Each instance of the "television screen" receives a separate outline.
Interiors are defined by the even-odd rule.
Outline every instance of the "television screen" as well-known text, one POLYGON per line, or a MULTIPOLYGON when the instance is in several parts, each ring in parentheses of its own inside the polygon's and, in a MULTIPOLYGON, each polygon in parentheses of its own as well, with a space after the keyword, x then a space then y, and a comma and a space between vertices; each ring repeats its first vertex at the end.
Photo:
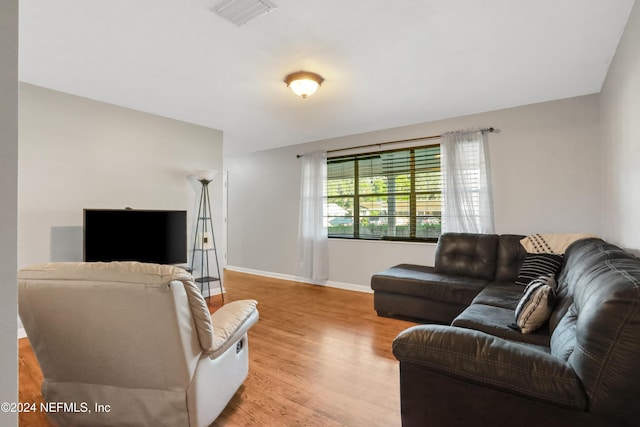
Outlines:
POLYGON ((162 264, 175 264, 187 262, 187 224, 186 211, 156 210, 135 210, 127 209, 117 210, 95 209, 84 209, 84 262, 105 261, 135 261, 162 264))

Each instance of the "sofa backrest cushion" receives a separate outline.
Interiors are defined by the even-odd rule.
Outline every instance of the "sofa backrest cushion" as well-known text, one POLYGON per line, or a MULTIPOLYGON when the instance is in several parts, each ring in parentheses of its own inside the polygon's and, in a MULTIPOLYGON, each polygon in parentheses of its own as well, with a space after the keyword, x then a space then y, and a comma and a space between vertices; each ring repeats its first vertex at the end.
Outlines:
POLYGON ((618 258, 628 258, 633 256, 625 251, 614 245, 608 244, 602 240, 597 238, 591 238, 576 241, 566 249, 563 267, 557 277, 556 302, 556 306, 551 316, 550 320, 549 329, 553 333, 560 322, 573 302, 573 297, 575 286, 585 280, 587 280, 591 270, 596 266, 606 262, 608 260, 618 258), (595 246, 602 249, 594 250, 595 246))
POLYGON ((566 311, 557 324, 551 338, 551 353, 566 360, 573 367, 590 399, 590 411, 618 421, 623 424, 636 422, 640 403, 640 365, 637 361, 640 350, 640 260, 617 247, 599 239, 584 239, 571 245, 565 254, 565 265, 559 277, 559 289, 571 303, 568 308, 558 308, 566 311))
POLYGON ((435 272, 470 277, 488 280, 493 280, 495 276, 497 256, 498 240, 498 236, 493 234, 451 233, 445 233, 440 236, 437 246, 435 260, 435 272))
POLYGON ((519 235, 504 234, 499 236, 497 254, 497 263, 496 268, 495 281, 513 282, 517 278, 521 265, 526 255, 526 251, 521 244, 520 241, 525 236, 519 235))

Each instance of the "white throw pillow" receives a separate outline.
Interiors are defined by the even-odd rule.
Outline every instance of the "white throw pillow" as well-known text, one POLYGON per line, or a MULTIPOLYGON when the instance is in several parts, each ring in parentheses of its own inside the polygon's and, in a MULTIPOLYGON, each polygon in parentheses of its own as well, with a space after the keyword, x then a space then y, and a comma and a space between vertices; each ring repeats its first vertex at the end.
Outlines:
POLYGON ((553 274, 548 274, 537 278, 531 281, 526 287, 515 311, 516 325, 522 334, 528 334, 533 332, 545 324, 548 320, 552 312, 555 301, 555 295, 556 281, 553 274))

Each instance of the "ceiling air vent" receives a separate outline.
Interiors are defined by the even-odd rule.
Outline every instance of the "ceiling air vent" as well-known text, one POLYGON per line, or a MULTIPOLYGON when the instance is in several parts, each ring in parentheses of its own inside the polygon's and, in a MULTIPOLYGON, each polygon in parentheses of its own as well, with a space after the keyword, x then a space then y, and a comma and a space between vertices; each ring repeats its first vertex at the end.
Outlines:
POLYGON ((277 8, 277 6, 268 0, 224 0, 211 10, 217 14, 227 20, 238 26, 241 26, 255 19, 268 13, 277 8))

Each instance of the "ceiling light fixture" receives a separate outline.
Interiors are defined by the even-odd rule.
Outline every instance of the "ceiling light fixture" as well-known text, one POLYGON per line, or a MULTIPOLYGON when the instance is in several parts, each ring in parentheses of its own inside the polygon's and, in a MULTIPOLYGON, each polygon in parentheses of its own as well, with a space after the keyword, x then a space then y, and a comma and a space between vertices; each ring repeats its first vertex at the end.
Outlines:
POLYGON ((312 72, 303 71, 299 71, 290 74, 285 77, 284 81, 291 90, 297 95, 303 98, 313 95, 324 80, 320 75, 312 72))

